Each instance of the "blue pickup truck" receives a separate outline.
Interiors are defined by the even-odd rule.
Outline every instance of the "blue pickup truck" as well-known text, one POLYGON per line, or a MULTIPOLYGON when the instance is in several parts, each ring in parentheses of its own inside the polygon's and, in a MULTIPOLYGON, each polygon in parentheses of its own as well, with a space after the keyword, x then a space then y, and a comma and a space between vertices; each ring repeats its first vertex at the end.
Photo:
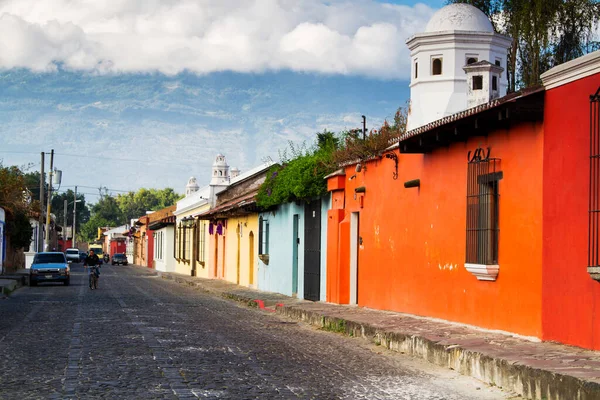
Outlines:
POLYGON ((30 286, 35 286, 39 283, 46 282, 61 282, 65 285, 70 285, 70 260, 68 263, 64 253, 60 252, 41 252, 36 254, 30 269, 30 286))

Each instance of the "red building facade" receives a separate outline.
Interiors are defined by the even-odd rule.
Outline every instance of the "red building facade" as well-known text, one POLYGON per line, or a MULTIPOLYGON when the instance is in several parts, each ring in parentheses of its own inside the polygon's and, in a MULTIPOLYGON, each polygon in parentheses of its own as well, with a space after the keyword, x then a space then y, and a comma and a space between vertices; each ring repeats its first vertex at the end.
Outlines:
POLYGON ((600 171, 590 167, 590 152, 598 149, 598 126, 597 97, 594 105, 590 97, 595 95, 600 87, 600 52, 595 52, 557 67, 542 76, 546 89, 546 104, 544 116, 543 223, 543 288, 542 293, 543 315, 543 339, 552 340, 598 350, 600 345, 600 285, 588 271, 588 254, 598 249, 597 231, 589 233, 590 227, 590 192, 596 192, 600 171), (589 140, 595 135, 594 141, 589 140))

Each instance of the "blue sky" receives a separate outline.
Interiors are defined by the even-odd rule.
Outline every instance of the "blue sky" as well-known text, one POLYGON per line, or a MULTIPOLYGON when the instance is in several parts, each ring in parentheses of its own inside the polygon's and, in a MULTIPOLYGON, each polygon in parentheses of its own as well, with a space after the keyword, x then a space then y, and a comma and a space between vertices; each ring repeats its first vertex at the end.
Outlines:
MULTIPOLYGON (((412 34, 423 29, 431 14, 445 3, 441 1, 426 2, 354 0, 343 1, 209 0, 201 8, 195 0, 103 1, 72 3, 66 0, 42 2, 31 0, 8 0, 0 3, 0 157, 4 164, 31 165, 39 170, 39 152, 56 150, 55 165, 64 172, 61 191, 77 185, 122 190, 135 190, 141 187, 172 188, 182 193, 188 178, 195 175, 201 185, 209 182, 210 166, 217 152, 225 155, 230 165, 247 171, 269 157, 276 160, 289 141, 311 143, 316 132, 326 129, 337 131, 360 126, 362 114, 366 115, 369 128, 380 124, 408 100, 409 55, 404 42, 412 34)), ((97 190, 85 187, 86 198, 95 202, 97 190)))

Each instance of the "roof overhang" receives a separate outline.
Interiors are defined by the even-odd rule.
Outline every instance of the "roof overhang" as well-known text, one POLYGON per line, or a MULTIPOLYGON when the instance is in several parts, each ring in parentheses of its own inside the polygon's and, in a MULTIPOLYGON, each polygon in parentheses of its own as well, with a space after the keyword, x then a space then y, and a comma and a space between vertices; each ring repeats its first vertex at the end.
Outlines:
POLYGON ((388 149, 398 148, 401 153, 427 153, 437 148, 446 146, 456 142, 464 142, 470 137, 485 136, 494 131, 501 129, 506 129, 517 123, 530 121, 542 121, 544 109, 544 88, 540 86, 514 93, 492 101, 443 118, 407 132, 400 138, 397 144, 388 149))
POLYGON ((206 220, 243 216, 256 213, 260 210, 256 203, 255 197, 258 192, 254 192, 235 199, 231 200, 220 205, 206 212, 196 215, 197 219, 206 220))
POLYGON ((167 226, 174 225, 176 221, 176 216, 172 215, 167 217, 160 219, 162 220, 155 221, 149 224, 148 228, 152 230, 157 230, 163 228, 167 226))

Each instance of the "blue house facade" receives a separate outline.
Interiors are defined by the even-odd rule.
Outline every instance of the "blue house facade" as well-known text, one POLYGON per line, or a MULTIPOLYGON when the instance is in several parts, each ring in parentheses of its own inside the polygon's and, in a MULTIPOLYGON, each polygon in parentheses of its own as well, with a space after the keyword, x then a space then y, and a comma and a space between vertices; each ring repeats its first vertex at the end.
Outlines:
POLYGON ((257 288, 260 290, 274 292, 309 300, 326 301, 327 211, 330 207, 330 194, 307 203, 287 203, 280 205, 273 209, 259 214, 259 251, 257 288))

